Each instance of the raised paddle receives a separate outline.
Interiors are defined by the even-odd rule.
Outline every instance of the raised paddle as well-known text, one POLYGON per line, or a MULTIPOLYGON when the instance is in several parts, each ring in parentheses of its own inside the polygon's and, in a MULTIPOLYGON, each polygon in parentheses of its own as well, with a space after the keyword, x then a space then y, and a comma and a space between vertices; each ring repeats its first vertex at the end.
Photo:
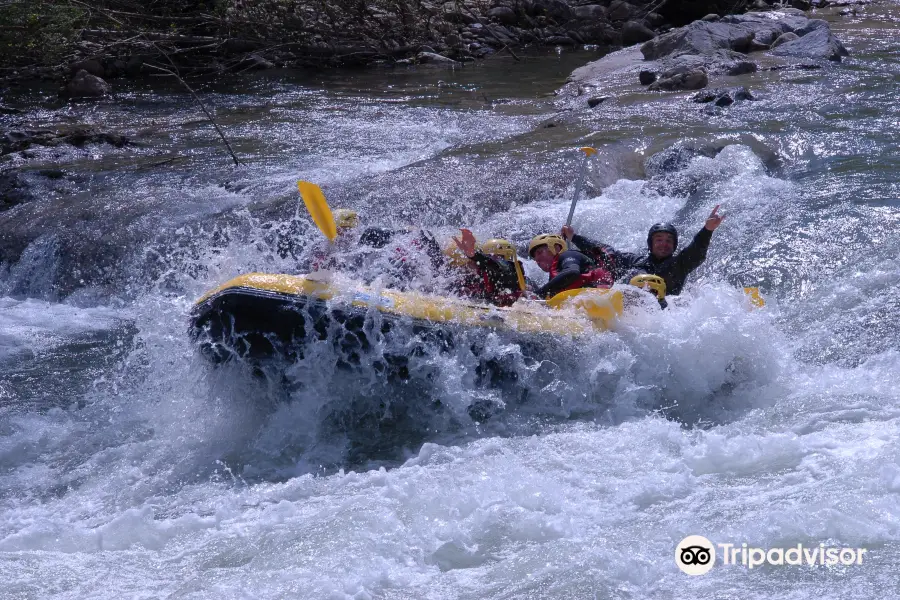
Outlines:
POLYGON ((575 190, 566 222, 566 226, 570 226, 574 215, 575 206, 576 206, 580 192, 584 182, 589 158, 597 154, 597 149, 590 147, 582 147, 578 149, 584 153, 584 159, 583 159, 579 177, 576 183, 575 190))
POLYGON ((337 236, 337 227, 332 213, 328 205, 323 192, 318 185, 304 181, 298 181, 297 185, 306 207, 312 219, 320 231, 332 242, 337 236))

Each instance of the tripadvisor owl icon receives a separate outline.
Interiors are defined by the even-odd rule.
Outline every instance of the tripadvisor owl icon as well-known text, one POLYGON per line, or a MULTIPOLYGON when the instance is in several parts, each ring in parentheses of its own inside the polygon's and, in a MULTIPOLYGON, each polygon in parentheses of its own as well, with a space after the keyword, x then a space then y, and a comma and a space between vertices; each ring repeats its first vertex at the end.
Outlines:
POLYGON ((685 538, 676 546, 675 555, 675 561, 678 567, 685 573, 691 575, 701 575, 705 574, 711 570, 715 563, 715 551, 713 543, 703 536, 692 535, 685 538))

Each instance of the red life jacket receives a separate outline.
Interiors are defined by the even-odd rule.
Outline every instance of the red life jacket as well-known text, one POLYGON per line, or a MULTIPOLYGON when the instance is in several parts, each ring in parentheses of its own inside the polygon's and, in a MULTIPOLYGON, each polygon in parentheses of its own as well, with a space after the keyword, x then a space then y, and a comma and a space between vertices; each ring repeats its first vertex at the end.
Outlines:
MULTIPOLYGON (((612 286, 615 280, 613 274, 606 268, 602 266, 594 266, 594 268, 582 273, 568 286, 560 291, 565 291, 583 288, 608 288, 612 286)), ((559 258, 562 253, 558 253, 555 257, 550 269, 549 274, 550 279, 554 278, 559 272, 559 258)))

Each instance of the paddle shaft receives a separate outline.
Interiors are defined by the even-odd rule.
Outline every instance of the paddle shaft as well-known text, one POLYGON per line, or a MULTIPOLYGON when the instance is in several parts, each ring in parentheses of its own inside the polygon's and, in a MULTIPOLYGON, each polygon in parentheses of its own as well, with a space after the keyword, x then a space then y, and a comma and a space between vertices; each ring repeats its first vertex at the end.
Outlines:
POLYGON ((570 226, 573 219, 575 209, 581 189, 583 185, 586 173, 588 161, 590 157, 590 152, 585 152, 579 176, 576 183, 575 190, 566 222, 566 226, 570 226))

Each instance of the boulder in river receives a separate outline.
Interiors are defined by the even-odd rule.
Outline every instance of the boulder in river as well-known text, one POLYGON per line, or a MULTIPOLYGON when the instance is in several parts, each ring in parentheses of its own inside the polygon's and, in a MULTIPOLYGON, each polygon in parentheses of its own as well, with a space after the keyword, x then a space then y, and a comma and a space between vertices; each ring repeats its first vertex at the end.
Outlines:
POLYGON ((700 69, 695 69, 684 72, 677 73, 668 77, 664 77, 650 85, 648 89, 652 91, 667 91, 690 90, 702 89, 709 83, 707 71, 700 69))
POLYGON ((78 71, 63 89, 60 95, 70 98, 101 97, 107 95, 110 90, 109 84, 101 78, 91 74, 87 71, 83 69, 78 71))
POLYGON ((843 56, 847 56, 848 52, 841 42, 826 28, 818 28, 794 40, 780 45, 771 52, 774 56, 785 56, 809 58, 819 58, 834 61, 840 61, 843 56))

